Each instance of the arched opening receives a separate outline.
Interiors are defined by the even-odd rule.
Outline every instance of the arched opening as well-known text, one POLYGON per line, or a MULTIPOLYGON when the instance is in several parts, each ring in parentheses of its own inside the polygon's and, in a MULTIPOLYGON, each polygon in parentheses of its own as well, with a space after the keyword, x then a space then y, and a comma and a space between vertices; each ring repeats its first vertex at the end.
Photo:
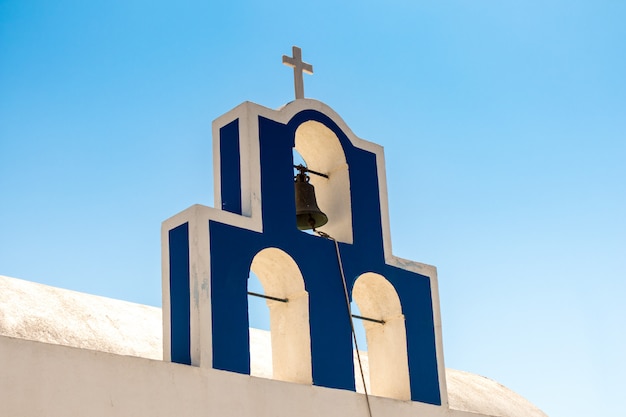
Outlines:
POLYGON ((320 208, 328 217, 328 223, 319 228, 341 242, 353 243, 352 228, 352 218, 349 173, 345 153, 338 138, 335 133, 323 124, 316 121, 308 121, 301 124, 297 129, 295 135, 295 149, 306 162, 308 168, 328 175, 328 178, 310 174, 310 182, 315 188, 317 202, 320 208))
POLYGON ((410 387, 405 323, 399 298, 392 284, 380 274, 369 272, 361 275, 356 281, 352 291, 353 300, 358 306, 362 316, 375 320, 363 320, 367 342, 371 394, 403 400, 410 400, 410 387))
POLYGON ((258 253, 254 258, 251 265, 251 270, 257 277, 263 288, 264 295, 272 298, 266 298, 266 303, 269 310, 269 324, 271 335, 271 349, 273 378, 285 381, 308 384, 312 383, 312 378, 308 305, 308 294, 305 289, 303 277, 295 261, 285 252, 277 248, 266 248, 258 253))

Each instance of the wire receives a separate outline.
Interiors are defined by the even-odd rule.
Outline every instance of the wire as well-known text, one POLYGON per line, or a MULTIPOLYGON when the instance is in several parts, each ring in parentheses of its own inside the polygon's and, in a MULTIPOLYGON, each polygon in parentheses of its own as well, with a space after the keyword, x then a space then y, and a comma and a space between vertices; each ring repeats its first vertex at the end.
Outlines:
POLYGON ((352 335, 357 357, 361 377, 363 385, 368 412, 369 417, 372 417, 371 404, 370 406, 369 396, 366 384, 365 377, 356 335, 354 324, 352 317, 350 302, 344 270, 339 247, 337 240, 326 233, 315 229, 312 230, 320 236, 333 241, 335 245, 336 253, 343 286, 346 305, 350 322, 352 335))

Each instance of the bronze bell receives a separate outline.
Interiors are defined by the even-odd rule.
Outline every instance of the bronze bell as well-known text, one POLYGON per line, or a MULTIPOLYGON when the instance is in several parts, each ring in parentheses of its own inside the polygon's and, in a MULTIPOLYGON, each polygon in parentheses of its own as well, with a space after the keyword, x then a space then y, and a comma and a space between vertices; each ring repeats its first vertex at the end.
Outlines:
POLYGON ((295 177, 295 181, 294 185, 295 189, 296 217, 298 229, 303 230, 314 229, 323 226, 328 222, 328 218, 319 208, 316 201, 314 186, 308 182, 310 179, 306 173, 303 166, 295 177))

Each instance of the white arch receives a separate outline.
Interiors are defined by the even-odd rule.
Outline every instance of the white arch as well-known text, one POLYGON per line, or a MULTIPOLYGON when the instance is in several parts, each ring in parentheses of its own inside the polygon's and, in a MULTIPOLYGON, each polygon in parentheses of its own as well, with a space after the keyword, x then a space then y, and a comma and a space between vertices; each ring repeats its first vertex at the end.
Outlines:
POLYGON ((367 338, 371 393, 375 395, 403 400, 410 400, 410 386, 405 323, 399 298, 392 284, 381 275, 369 272, 361 275, 355 282, 352 292, 353 298, 363 316, 384 321, 384 324, 367 321, 363 321, 367 338))
POLYGON ((308 168, 328 175, 329 179, 315 175, 310 175, 310 182, 315 188, 317 201, 320 208, 329 218, 329 222, 320 229, 332 236, 339 241, 347 243, 353 243, 349 171, 344 150, 336 134, 322 123, 315 121, 308 121, 301 124, 297 129, 295 135, 295 148, 307 163, 308 168))
POLYGON ((277 248, 265 248, 254 257, 250 269, 256 274, 264 289, 266 295, 289 300, 285 302, 267 299, 267 303, 270 313, 270 323, 272 350, 273 372, 273 378, 285 381, 307 384, 312 384, 311 351, 308 300, 308 294, 305 289, 303 277, 295 261, 285 252, 277 248))

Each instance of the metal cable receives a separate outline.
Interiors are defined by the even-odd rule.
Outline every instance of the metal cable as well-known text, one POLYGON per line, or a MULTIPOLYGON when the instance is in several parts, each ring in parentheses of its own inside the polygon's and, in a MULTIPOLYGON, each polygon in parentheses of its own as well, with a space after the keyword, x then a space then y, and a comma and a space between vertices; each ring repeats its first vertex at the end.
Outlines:
POLYGON ((323 237, 333 241, 335 245, 336 253, 343 286, 345 299, 349 317, 352 335, 357 357, 361 377, 369 416, 372 417, 372 413, 370 404, 368 391, 367 388, 362 364, 353 320, 352 316, 349 296, 342 262, 338 242, 332 237, 326 233, 318 230, 313 229, 314 232, 323 237))

